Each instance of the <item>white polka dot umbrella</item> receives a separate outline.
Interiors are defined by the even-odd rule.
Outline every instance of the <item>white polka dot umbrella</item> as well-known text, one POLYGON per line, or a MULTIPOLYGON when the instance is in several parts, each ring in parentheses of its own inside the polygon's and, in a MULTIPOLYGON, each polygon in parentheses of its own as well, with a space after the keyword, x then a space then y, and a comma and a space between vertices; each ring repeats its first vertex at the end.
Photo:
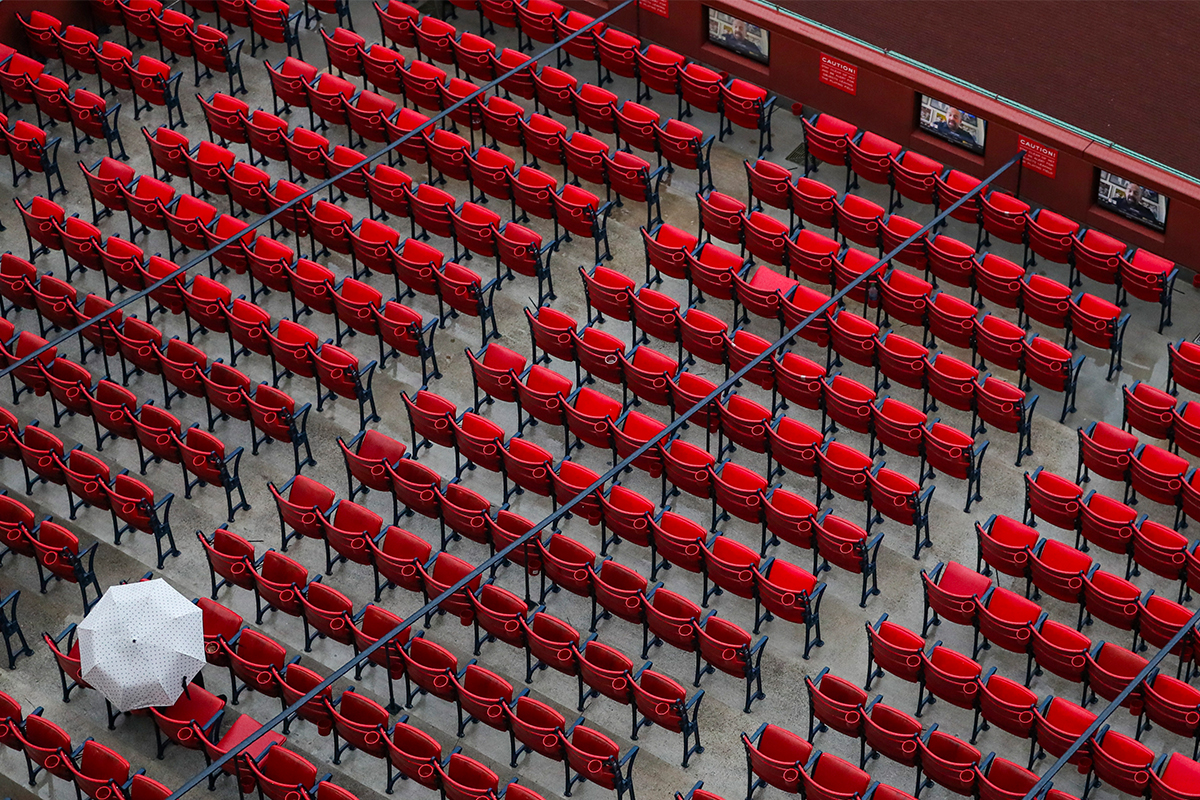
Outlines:
POLYGON ((117 708, 123 711, 172 704, 182 692, 184 684, 196 675, 205 663, 202 611, 161 579, 114 586, 108 589, 78 627, 82 676, 87 683, 98 690, 117 708))

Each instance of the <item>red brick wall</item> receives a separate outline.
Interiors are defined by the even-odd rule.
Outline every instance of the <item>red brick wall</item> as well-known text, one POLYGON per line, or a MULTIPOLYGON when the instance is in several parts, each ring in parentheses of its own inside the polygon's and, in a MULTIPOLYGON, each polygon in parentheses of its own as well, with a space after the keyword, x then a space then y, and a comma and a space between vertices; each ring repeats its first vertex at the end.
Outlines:
POLYGON ((781 5, 858 38, 916 59, 1000 95, 1012 99, 1195 176, 1200 176, 1200 150, 1192 134, 1197 119, 1188 98, 1200 97, 1200 65, 1195 44, 1200 41, 1200 14, 1195 3, 1164 0, 1091 0, 1085 4, 1069 0, 911 0, 899 4, 886 0, 859 0, 847 3, 782 0, 781 5))

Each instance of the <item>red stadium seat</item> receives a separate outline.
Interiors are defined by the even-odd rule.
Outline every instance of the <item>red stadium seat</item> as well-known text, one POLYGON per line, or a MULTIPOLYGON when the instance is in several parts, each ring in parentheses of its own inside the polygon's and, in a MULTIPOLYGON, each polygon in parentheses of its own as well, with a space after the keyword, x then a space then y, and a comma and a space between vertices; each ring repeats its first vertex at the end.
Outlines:
POLYGON ((683 764, 685 768, 692 755, 704 751, 699 741, 697 714, 704 692, 696 692, 691 699, 687 698, 686 690, 678 683, 666 675, 643 668, 637 678, 629 681, 636 711, 642 718, 638 719, 636 714, 631 738, 637 741, 640 728, 655 725, 683 734, 683 764), (689 739, 694 739, 694 744, 689 745, 689 739))
POLYGON ((1078 684, 1083 681, 1087 665, 1087 654, 1091 647, 1091 641, 1072 627, 1047 619, 1031 631, 1031 647, 1034 658, 1034 671, 1028 675, 1040 674, 1043 669, 1078 684))
POLYGON ((1010 576, 1029 579, 1030 574, 1030 562, 1031 552, 1040 539, 1033 528, 1005 515, 992 515, 984 524, 975 523, 978 551, 976 571, 990 576, 992 569, 1010 576))
POLYGON ((847 145, 849 173, 846 191, 859 188, 858 178, 861 177, 873 183, 880 184, 889 183, 890 177, 891 159, 901 153, 902 146, 870 131, 861 131, 847 145))
POLYGON ((759 132, 759 147, 757 155, 761 157, 764 152, 773 150, 771 120, 777 98, 773 95, 768 96, 768 90, 749 82, 734 77, 719 85, 720 93, 720 111, 725 123, 719 131, 721 139, 725 133, 732 134, 734 125, 759 132))
POLYGON ((1160 315, 1158 331, 1161 335, 1163 327, 1172 325, 1171 314, 1173 303, 1173 286, 1178 273, 1178 268, 1174 262, 1137 247, 1121 257, 1118 275, 1118 304, 1123 306, 1127 304, 1127 295, 1131 294, 1139 299, 1149 302, 1157 302, 1160 306, 1160 315))
POLYGON ((980 240, 977 244, 977 248, 991 246, 990 236, 994 235, 1004 241, 1023 245, 1025 240, 1026 219, 1030 209, 1029 205, 1011 195, 995 189, 986 189, 979 194, 980 204, 980 240))
POLYGON ((1106 379, 1111 381, 1112 373, 1122 368, 1123 338, 1129 315, 1122 315, 1118 306, 1086 293, 1081 292, 1071 301, 1069 318, 1068 347, 1074 348, 1076 342, 1080 340, 1092 346, 1110 351, 1110 360, 1108 373, 1106 379))
POLYGON ((1128 245, 1094 228, 1083 228, 1076 231, 1072 237, 1071 269, 1070 282, 1072 286, 1082 285, 1081 275, 1111 286, 1117 282, 1121 258, 1129 250, 1128 245))
POLYGON ((1074 264, 1073 246, 1080 231, 1080 224, 1064 216, 1044 208, 1033 210, 1027 217, 1025 251, 1025 266, 1030 267, 1036 264, 1036 256, 1040 256, 1049 261, 1064 264, 1074 264))
POLYGON ((967 656, 939 643, 932 644, 928 651, 920 653, 922 666, 916 716, 921 716, 924 707, 940 699, 961 708, 972 709, 976 706, 981 668, 979 664, 967 656))
POLYGON ((748 193, 747 205, 752 211, 761 209, 763 203, 775 208, 791 210, 791 199, 789 188, 792 177, 789 170, 777 164, 760 158, 753 162, 746 160, 744 164, 747 173, 748 193), (753 201, 757 193, 758 202, 753 201))
POLYGON ((805 176, 817 170, 819 161, 837 165, 848 164, 848 148, 850 141, 857 135, 858 130, 855 126, 824 113, 802 120, 804 127, 806 150, 805 176))
POLYGON ((912 150, 906 150, 891 158, 891 183, 895 194, 889 204, 889 211, 903 206, 902 198, 906 198, 918 203, 938 205, 937 195, 938 181, 944 170, 943 165, 912 150))
MULTIPOLYGON (((1023 306, 1024 298, 1022 292, 1028 281, 1023 283, 1022 279, 1026 277, 1026 270, 1013 262, 989 252, 984 255, 975 268, 975 288, 980 297, 1005 308, 1015 309, 1023 306)), ((1054 283, 1040 276, 1030 276, 1049 283, 1054 283)))
MULTIPOLYGON (((1094 714, 1075 704, 1058 697, 1047 696, 1035 712, 1036 739, 1039 754, 1046 752, 1056 756, 1063 756, 1068 749, 1087 729, 1096 718, 1094 714)), ((1076 765, 1080 772, 1089 771, 1092 761, 1092 748, 1090 740, 1072 755, 1069 762, 1076 765)))
POLYGON ((801 737, 778 725, 764 723, 752 736, 742 733, 742 742, 746 750, 748 786, 751 794, 760 787, 771 786, 793 794, 799 794, 803 769, 813 753, 813 746, 801 737))
POLYGON ((1125 501, 1135 504, 1139 493, 1152 501, 1171 506, 1178 506, 1181 499, 1184 476, 1189 468, 1188 462, 1179 456, 1153 445, 1141 444, 1134 452, 1130 465, 1130 483, 1126 487, 1132 489, 1125 501))
POLYGON ((889 213, 884 217, 881 229, 880 245, 883 251, 888 252, 903 247, 893 260, 923 271, 927 269, 928 263, 925 233, 918 234, 923 226, 917 222, 894 213, 889 213), (909 242, 915 236, 916 238, 909 242))
POLYGON ((877 582, 877 554, 882 541, 883 533, 870 535, 862 528, 844 519, 831 514, 826 516, 816 530, 814 553, 814 575, 818 575, 832 563, 849 572, 862 574, 862 588, 859 606, 865 608, 867 598, 879 593, 877 582), (825 562, 818 567, 817 560, 825 562))
POLYGON ((1020 313, 1028 320, 1034 320, 1046 326, 1057 329, 1063 329, 1067 327, 1070 319, 1071 311, 1070 292, 1069 288, 1058 282, 1041 275, 1029 274, 1020 284, 1020 313))
POLYGON ((844 243, 848 240, 869 248, 880 247, 884 210, 881 206, 856 195, 846 194, 836 206, 834 232, 841 235, 844 243))
POLYGON ((963 349, 974 349, 975 317, 978 311, 975 306, 937 288, 931 295, 927 312, 927 346, 935 346, 939 337, 948 344, 963 349))
POLYGON ((1124 401, 1122 424, 1131 431, 1136 430, 1153 438, 1163 440, 1171 440, 1174 415, 1175 398, 1171 394, 1136 379, 1132 384, 1122 386, 1122 392, 1124 401))
POLYGON ((833 229, 837 204, 837 191, 819 181, 805 177, 798 177, 789 186, 792 198, 792 210, 803 221, 822 228, 833 229))
POLYGON ((928 268, 926 280, 931 272, 935 279, 934 286, 938 286, 936 280, 942 280, 953 285, 974 290, 975 286, 975 273, 978 267, 975 250, 966 244, 943 234, 927 237, 928 268))
POLYGON ((960 625, 975 627, 980 600, 992 586, 991 581, 984 576, 954 561, 944 564, 939 562, 932 571, 921 571, 925 597, 925 612, 923 624, 923 635, 927 635, 929 626, 940 625, 941 617, 960 625))
POLYGON ((916 794, 926 787, 936 783, 960 795, 973 796, 976 791, 975 782, 981 755, 977 749, 953 736, 932 728, 917 742, 919 775, 923 772, 928 778, 918 782, 916 794))

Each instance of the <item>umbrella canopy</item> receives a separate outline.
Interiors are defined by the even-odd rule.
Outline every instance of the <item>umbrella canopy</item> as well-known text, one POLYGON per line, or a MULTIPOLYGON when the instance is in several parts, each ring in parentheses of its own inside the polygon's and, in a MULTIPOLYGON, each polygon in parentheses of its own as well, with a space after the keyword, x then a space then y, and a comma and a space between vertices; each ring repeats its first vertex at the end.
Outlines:
POLYGON ((117 585, 107 590, 78 627, 82 677, 87 683, 98 690, 117 708, 123 711, 172 704, 182 692, 184 684, 197 674, 205 663, 202 611, 161 579, 117 585))

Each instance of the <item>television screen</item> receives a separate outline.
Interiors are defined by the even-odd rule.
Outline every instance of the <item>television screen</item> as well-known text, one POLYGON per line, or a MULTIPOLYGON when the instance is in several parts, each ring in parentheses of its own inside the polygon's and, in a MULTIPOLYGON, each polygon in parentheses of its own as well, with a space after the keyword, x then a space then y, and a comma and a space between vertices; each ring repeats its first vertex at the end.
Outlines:
POLYGON ((1153 229, 1160 231, 1165 229, 1168 199, 1158 192, 1101 169, 1096 201, 1105 208, 1153 229))
POLYGON ((946 103, 924 95, 919 95, 920 102, 919 121, 920 128, 953 144, 979 154, 984 152, 987 122, 982 119, 946 103))
POLYGON ((706 8, 708 19, 708 37, 709 41, 738 54, 763 63, 769 63, 769 31, 726 13, 706 8))

